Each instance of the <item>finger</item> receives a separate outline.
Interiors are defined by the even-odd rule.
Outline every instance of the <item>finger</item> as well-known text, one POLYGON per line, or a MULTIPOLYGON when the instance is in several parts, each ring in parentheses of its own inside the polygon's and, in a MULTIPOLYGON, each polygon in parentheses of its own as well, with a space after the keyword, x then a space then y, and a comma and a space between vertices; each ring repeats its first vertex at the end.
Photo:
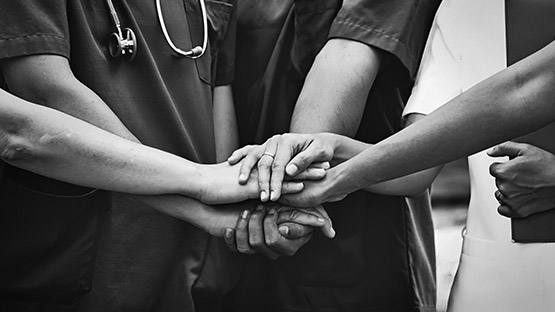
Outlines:
POLYGON ((309 168, 316 168, 325 169, 329 169, 331 166, 329 162, 330 161, 324 161, 320 162, 315 162, 310 165, 309 168))
POLYGON ((228 248, 233 251, 235 252, 239 251, 237 249, 235 238, 235 233, 234 229, 230 228, 226 228, 224 234, 224 240, 228 248))
POLYGON ((319 205, 314 208, 326 219, 327 223, 321 228, 321 230, 325 236, 331 239, 331 238, 335 237, 336 233, 333 227, 333 223, 327 212, 323 207, 322 205, 319 205))
POLYGON ((286 209, 288 210, 283 210, 279 212, 278 217, 278 224, 286 222, 292 222, 297 223, 303 225, 315 227, 323 227, 328 221, 324 218, 315 214, 310 213, 299 209, 286 209))
POLYGON ((292 181, 290 182, 284 182, 282 185, 281 194, 290 194, 297 193, 302 191, 304 187, 304 185, 302 182, 298 182, 292 181))
POLYGON ((522 218, 517 213, 507 206, 505 205, 500 205, 497 210, 500 215, 510 218, 522 218))
POLYGON ((277 214, 275 209, 271 208, 266 216, 264 220, 264 224, 265 244, 271 249, 275 252, 279 252, 280 248, 278 244, 280 238, 280 234, 278 229, 277 220, 277 214))
POLYGON ((333 155, 320 148, 316 148, 316 144, 310 144, 306 149, 295 155, 287 165, 285 170, 288 175, 293 176, 306 169, 313 163, 316 162, 329 161, 333 155))
POLYGON ((239 219, 235 230, 236 234, 235 236, 236 242, 237 251, 241 253, 248 254, 252 254, 256 252, 255 250, 250 247, 249 242, 249 236, 248 229, 250 210, 244 210, 241 214, 239 219))
POLYGON ((278 229, 280 235, 288 239, 297 239, 310 234, 313 232, 314 228, 312 227, 299 224, 290 222, 280 223, 278 229))
POLYGON ((256 146, 249 145, 247 146, 245 146, 234 151, 227 160, 230 165, 233 165, 237 163, 251 151, 256 146))
POLYGON ((266 146, 262 145, 263 146, 258 146, 252 149, 243 159, 239 173, 239 183, 244 184, 248 181, 252 171, 256 166, 266 146))
POLYGON ((266 212, 265 207, 259 204, 256 209, 251 215, 249 222, 249 242, 250 246, 258 252, 262 254, 271 259, 276 259, 279 255, 269 248, 266 244, 264 218, 265 220, 266 212))
POLYGON ((315 168, 309 167, 291 178, 293 180, 319 180, 325 177, 326 174, 326 170, 322 168, 315 168))
POLYGON ((283 192, 283 188, 282 184, 286 177, 285 171, 285 167, 294 155, 294 151, 296 147, 295 142, 289 139, 284 135, 276 147, 276 153, 275 158, 273 162, 272 172, 272 176, 270 186, 271 190, 273 193, 271 197, 271 201, 277 201, 283 192))
POLYGON ((490 165, 489 170, 490 175, 498 179, 502 178, 502 175, 504 163, 496 162, 495 162, 490 165))
POLYGON ((258 178, 260 197, 260 201, 264 202, 268 201, 270 197, 270 183, 272 172, 272 167, 277 147, 277 138, 278 137, 274 136, 266 142, 266 148, 260 159, 258 161, 258 178))
POLYGON ((294 255, 299 248, 310 239, 312 231, 307 234, 299 238, 300 239, 291 240, 284 238, 279 232, 277 224, 277 214, 274 208, 271 215, 270 213, 265 220, 266 243, 271 249, 281 255, 285 255, 289 256, 294 255))
POLYGON ((523 144, 509 141, 498 145, 494 147, 486 153, 490 156, 493 157, 502 157, 507 156, 511 159, 521 155, 522 151, 523 144))

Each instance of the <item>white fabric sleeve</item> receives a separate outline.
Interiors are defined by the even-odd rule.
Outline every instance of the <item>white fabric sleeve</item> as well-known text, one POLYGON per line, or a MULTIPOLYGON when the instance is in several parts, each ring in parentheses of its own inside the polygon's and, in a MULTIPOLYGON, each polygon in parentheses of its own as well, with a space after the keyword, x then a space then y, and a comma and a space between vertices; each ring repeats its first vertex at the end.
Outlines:
POLYGON ((465 1, 453 0, 444 0, 441 4, 435 16, 425 48, 423 56, 417 75, 415 84, 413 88, 412 93, 404 110, 403 117, 412 113, 428 114, 458 95, 462 93, 463 88, 462 81, 462 56, 460 35, 461 31, 461 4, 465 1))

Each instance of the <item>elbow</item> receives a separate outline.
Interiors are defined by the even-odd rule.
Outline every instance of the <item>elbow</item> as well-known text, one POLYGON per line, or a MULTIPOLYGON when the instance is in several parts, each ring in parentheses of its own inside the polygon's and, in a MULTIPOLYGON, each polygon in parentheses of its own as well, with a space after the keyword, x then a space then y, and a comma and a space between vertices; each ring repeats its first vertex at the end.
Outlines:
POLYGON ((30 161, 33 157, 31 156, 33 155, 31 146, 28 141, 16 135, 12 134, 4 134, 0 139, 0 159, 10 164, 17 166, 25 163, 30 161))

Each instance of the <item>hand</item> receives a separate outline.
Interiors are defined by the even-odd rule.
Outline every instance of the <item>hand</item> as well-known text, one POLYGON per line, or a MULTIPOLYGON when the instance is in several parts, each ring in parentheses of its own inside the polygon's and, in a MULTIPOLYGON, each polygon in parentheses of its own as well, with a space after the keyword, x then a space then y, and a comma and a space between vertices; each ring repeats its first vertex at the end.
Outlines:
POLYGON ((496 178, 496 183, 498 190, 494 193, 500 204, 498 210, 501 215, 508 217, 520 218, 555 208, 555 155, 532 145, 512 142, 506 142, 493 148, 488 154, 493 157, 497 157, 508 156, 510 160, 504 163, 495 163, 490 166, 490 174, 496 178))
POLYGON ((239 219, 235 230, 230 228, 226 230, 224 237, 226 243, 230 249, 246 254, 260 253, 271 259, 275 259, 282 255, 294 255, 298 249, 308 242, 312 236, 314 227, 320 227, 325 235, 331 238, 335 236, 329 217, 322 207, 301 210, 284 207, 274 206, 266 208, 260 204, 252 213, 246 209, 239 219))
MULTIPOLYGON (((232 166, 225 162, 220 164, 210 165, 203 165, 201 171, 202 176, 201 181, 203 185, 200 192, 195 198, 207 204, 214 204, 233 203, 240 202, 245 200, 258 198, 259 194, 258 175, 258 170, 253 170, 249 172, 250 176, 246 184, 240 184, 237 180, 241 163, 232 166)), ((301 191, 304 183, 296 181, 288 181, 283 184, 282 192, 287 194, 301 191)))
POLYGON ((333 202, 341 200, 346 196, 335 191, 333 187, 334 183, 337 179, 336 177, 338 173, 340 165, 338 165, 328 170, 325 177, 323 179, 316 181, 304 181, 304 186, 302 191, 294 194, 285 194, 279 199, 279 203, 293 207, 308 207, 320 205, 326 202, 333 202))
POLYGON ((247 183, 250 171, 258 164, 259 178, 260 200, 264 202, 269 200, 277 202, 283 192, 282 184, 286 176, 297 179, 310 180, 322 179, 325 174, 325 169, 329 168, 329 162, 333 157, 334 149, 332 137, 323 134, 285 134, 274 136, 262 145, 258 146, 248 146, 234 152, 228 160, 231 165, 244 158, 239 177, 240 183, 247 183))

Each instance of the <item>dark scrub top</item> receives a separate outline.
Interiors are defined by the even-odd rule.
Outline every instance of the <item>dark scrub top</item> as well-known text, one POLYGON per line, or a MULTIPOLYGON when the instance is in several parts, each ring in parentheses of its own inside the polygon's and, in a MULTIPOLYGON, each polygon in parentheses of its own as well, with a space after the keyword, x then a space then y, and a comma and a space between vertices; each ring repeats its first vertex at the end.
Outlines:
MULTIPOLYGON (((18 189, 12 206, 2 204, 2 223, 16 224, 1 234, 21 247, 9 245, 10 252, 4 253, 7 239, 2 239, 3 254, 0 271, 11 279, 1 281, 0 297, 4 308, 23 309, 13 301, 24 301, 53 306, 52 310, 59 311, 63 309, 54 305, 63 303, 82 311, 193 311, 193 296, 217 298, 220 293, 228 291, 233 283, 220 274, 220 280, 199 282, 201 274, 215 274, 202 269, 209 253, 207 246, 214 245, 207 234, 189 224, 160 213, 127 195, 104 192, 76 191, 79 201, 63 206, 75 197, 62 198, 44 193, 57 194, 70 186, 52 181, 35 183, 37 179, 13 169, 15 178, 8 177, 9 187, 18 189), (31 192, 29 188, 52 186, 48 192, 31 192), (22 206, 19 202, 22 198, 43 196, 22 206), (89 212, 82 215, 74 213, 67 217, 72 208, 89 212), (40 210, 42 221, 33 217, 40 210), (20 211, 19 216, 9 212, 13 210, 20 211), (41 222, 49 225, 41 228, 41 222)), ((109 36, 115 29, 105 1, 5 1, 0 12, 0 58, 42 54, 55 54, 68 58, 75 76, 103 99, 133 134, 144 144, 170 152, 196 162, 211 163, 215 161, 212 107, 212 81, 219 85, 230 84, 234 74, 233 62, 234 41, 228 38, 234 35, 232 4, 228 1, 206 1, 210 19, 210 51, 195 61, 175 55, 164 39, 155 9, 155 1, 113 1, 123 26, 133 28, 138 41, 137 55, 132 62, 110 56, 107 44, 109 36)), ((202 44, 202 22, 198 0, 161 1, 167 28, 175 44, 185 50, 202 44)), ((10 194, 1 199, 6 203, 10 194)))
MULTIPOLYGON (((409 94, 431 23, 440 1, 331 1, 283 1, 274 15, 267 11, 267 6, 259 8, 263 13, 254 11, 256 1, 243 1, 242 5, 252 10, 238 12, 237 75, 234 86, 242 144, 259 142, 274 133, 287 131, 292 110, 304 79, 316 54, 328 38, 345 38, 359 41, 387 51, 385 61, 371 90, 363 118, 355 138, 367 142, 376 143, 401 129, 401 112, 409 94), (248 65, 250 76, 242 75, 248 65)), ((435 311, 435 261, 433 231, 429 198, 427 194, 414 200, 406 200, 402 197, 384 196, 361 191, 352 194, 342 201, 324 205, 333 221, 337 236, 330 241, 317 231, 311 241, 299 250, 295 256, 280 258, 266 271, 249 272, 247 268, 264 267, 259 261, 247 267, 239 287, 230 300, 230 310, 301 311, 435 311), (256 276, 268 277, 271 282, 259 281, 261 287, 255 287, 256 276), (261 289, 265 290, 257 304, 265 307, 256 306, 252 300, 261 289)))

